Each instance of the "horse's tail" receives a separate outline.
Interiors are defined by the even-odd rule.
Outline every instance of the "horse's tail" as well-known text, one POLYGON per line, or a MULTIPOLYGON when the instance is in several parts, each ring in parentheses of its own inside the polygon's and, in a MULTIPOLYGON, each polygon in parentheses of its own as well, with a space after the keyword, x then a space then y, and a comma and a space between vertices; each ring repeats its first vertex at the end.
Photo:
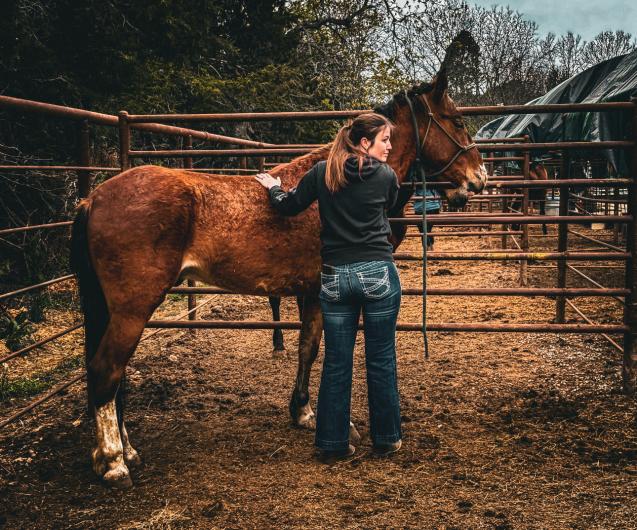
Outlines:
POLYGON ((92 386, 88 369, 89 364, 95 355, 108 324, 109 318, 108 309, 102 288, 90 258, 88 240, 88 224, 90 209, 90 202, 84 199, 78 207, 76 216, 72 226, 71 245, 71 266, 77 277, 79 288, 81 306, 84 317, 85 341, 85 361, 87 369, 88 385, 88 405, 90 414, 93 408, 92 386))

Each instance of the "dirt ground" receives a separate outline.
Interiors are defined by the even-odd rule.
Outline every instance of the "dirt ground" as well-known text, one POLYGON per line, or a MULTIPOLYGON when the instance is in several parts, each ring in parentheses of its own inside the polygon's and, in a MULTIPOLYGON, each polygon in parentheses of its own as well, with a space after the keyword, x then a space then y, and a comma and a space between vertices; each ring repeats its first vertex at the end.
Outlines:
MULTIPOLYGON (((127 491, 108 490, 91 471, 89 453, 94 443, 93 422, 86 417, 82 383, 0 432, 0 526, 7 528, 423 528, 430 529, 604 528, 637 528, 637 421, 635 401, 622 395, 620 354, 599 335, 430 333, 430 360, 423 360, 423 342, 420 333, 398 333, 398 363, 404 433, 404 449, 389 460, 370 455, 362 335, 357 342, 352 417, 364 438, 352 460, 327 467, 314 459, 313 432, 291 428, 287 407, 296 369, 297 332, 285 332, 289 358, 272 358, 269 331, 200 330, 195 333, 183 330, 160 333, 141 343, 129 367, 128 431, 144 462, 131 472, 135 486, 127 491)), ((428 302, 431 322, 547 322, 553 319, 555 302, 549 298, 470 297, 431 297, 428 302)), ((511 287, 517 285, 517 263, 442 262, 429 264, 430 287, 511 287)), ((201 312, 202 319, 271 319, 266 298, 218 295, 201 312)), ((81 352, 82 332, 11 364, 12 378, 81 352)), ((576 301, 597 322, 621 322, 621 304, 611 299, 587 298, 576 301)), ((490 247, 487 238, 437 238, 437 251, 490 247)), ((555 286, 555 271, 533 262, 529 277, 533 286, 555 286)), ((403 287, 420 287, 421 268, 418 262, 399 263, 403 287)), ((622 286, 621 269, 585 269, 605 286, 622 286)), ((400 321, 419 322, 421 303, 419 297, 404 297, 400 321)), ((173 300, 161 309, 161 318, 176 314, 185 309, 185 300, 173 300)), ((533 230, 532 249, 555 247, 555 237, 543 239, 533 230)), ((294 300, 283 301, 283 320, 297 320, 294 300)), ((5 403, 0 417, 6 417, 31 398, 5 403)), ((315 404, 322 354, 313 371, 311 393, 315 404)), ((401 250, 419 252, 419 239, 411 238, 401 250)), ((587 285, 573 274, 569 274, 569 286, 587 285)), ((50 314, 48 324, 64 327, 58 315, 50 314)), ((569 308, 568 321, 582 322, 569 308)), ((610 242, 610 231, 595 233, 610 242)), ((592 248, 592 243, 578 242, 579 248, 592 248)))

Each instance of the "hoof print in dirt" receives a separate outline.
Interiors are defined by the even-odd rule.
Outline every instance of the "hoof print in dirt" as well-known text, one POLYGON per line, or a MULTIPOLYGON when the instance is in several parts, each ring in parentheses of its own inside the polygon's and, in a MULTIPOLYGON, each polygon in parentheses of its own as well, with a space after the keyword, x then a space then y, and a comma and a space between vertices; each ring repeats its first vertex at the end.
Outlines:
POLYGON ((226 509, 222 500, 218 500, 206 506, 201 512, 203 516, 209 518, 214 518, 226 509))
POLYGON ((473 502, 466 500, 462 500, 457 503, 458 510, 462 513, 466 513, 470 511, 473 506, 473 502))

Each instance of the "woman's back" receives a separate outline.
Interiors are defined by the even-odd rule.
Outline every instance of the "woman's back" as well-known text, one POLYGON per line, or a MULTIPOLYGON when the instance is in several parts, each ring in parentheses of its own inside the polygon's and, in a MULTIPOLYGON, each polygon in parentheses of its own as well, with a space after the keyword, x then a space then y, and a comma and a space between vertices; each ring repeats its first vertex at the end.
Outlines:
POLYGON ((348 181, 346 186, 334 193, 329 190, 325 182, 326 162, 320 162, 315 166, 321 223, 322 257, 324 263, 334 265, 364 261, 392 261, 392 247, 388 239, 391 232, 385 211, 395 203, 398 187, 396 175, 390 167, 371 158, 365 158, 359 172, 358 157, 352 157, 346 162, 345 171, 348 181))

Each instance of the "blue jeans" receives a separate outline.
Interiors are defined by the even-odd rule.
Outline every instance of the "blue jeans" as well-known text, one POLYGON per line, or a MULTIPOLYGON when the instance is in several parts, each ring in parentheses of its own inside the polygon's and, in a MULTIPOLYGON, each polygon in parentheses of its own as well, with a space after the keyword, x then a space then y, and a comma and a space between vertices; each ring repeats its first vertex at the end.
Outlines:
POLYGON ((317 424, 315 445, 322 450, 343 450, 348 448, 353 359, 353 352, 361 309, 363 314, 371 441, 376 446, 390 444, 398 441, 401 437, 399 397, 397 383, 395 338, 396 324, 401 298, 401 288, 398 272, 393 262, 383 261, 372 261, 325 267, 322 274, 320 299, 324 323, 325 355, 317 405, 317 424))

